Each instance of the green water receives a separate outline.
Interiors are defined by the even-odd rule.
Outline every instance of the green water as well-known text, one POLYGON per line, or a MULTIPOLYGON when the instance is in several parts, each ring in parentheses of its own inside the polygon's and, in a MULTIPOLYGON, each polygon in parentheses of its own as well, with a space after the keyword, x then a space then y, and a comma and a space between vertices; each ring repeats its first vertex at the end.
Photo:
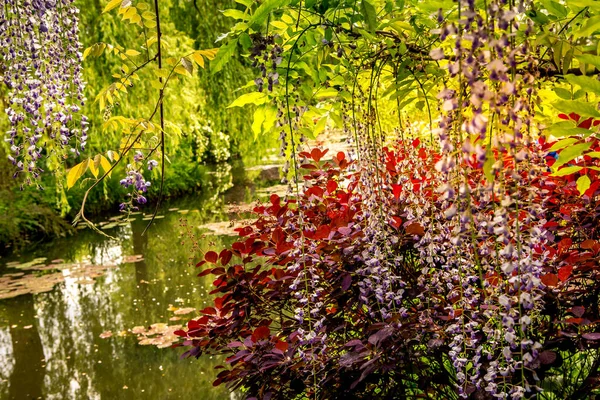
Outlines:
POLYGON ((39 257, 46 257, 47 261, 61 259, 65 262, 115 266, 102 271, 103 275, 93 280, 69 277, 66 269, 64 280, 48 292, 22 295, 0 301, 0 399, 7 399, 230 399, 230 394, 223 388, 213 388, 212 383, 216 373, 213 369, 218 360, 205 357, 198 359, 180 359, 183 350, 139 345, 134 334, 119 337, 118 332, 155 323, 175 324, 185 322, 190 315, 182 315, 181 321, 169 321, 174 315, 168 306, 201 308, 210 301, 211 277, 196 278, 197 271, 192 263, 197 261, 201 250, 213 247, 219 248, 235 239, 231 236, 210 235, 200 238, 198 226, 210 222, 226 220, 231 217, 225 204, 249 202, 258 196, 254 182, 259 180, 257 173, 246 172, 241 168, 230 170, 222 169, 212 174, 203 194, 164 203, 160 218, 145 236, 141 234, 147 222, 141 214, 123 225, 104 230, 115 238, 107 238, 89 230, 81 230, 75 236, 32 247, 18 255, 0 259, 0 274, 14 273, 19 270, 4 264, 16 261, 26 262, 39 257), (123 262, 123 256, 142 255, 143 261, 131 263, 123 262), (114 336, 102 339, 99 335, 110 330, 114 336), (188 231, 197 236, 190 239, 188 231))

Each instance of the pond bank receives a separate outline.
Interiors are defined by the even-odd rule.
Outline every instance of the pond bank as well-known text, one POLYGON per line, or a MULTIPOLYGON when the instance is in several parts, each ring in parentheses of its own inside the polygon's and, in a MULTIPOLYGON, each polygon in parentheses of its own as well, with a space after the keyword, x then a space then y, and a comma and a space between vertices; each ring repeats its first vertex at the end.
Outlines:
POLYGON ((271 168, 247 171, 243 168, 207 170, 205 185, 200 193, 165 200, 155 224, 145 235, 141 235, 150 217, 151 207, 123 222, 109 216, 98 222, 100 229, 114 238, 108 238, 88 229, 79 229, 70 238, 60 238, 32 247, 26 247, 21 256, 14 254, 0 259, 0 299, 0 322, 0 398, 138 399, 147 398, 187 399, 200 393, 203 399, 225 400, 231 398, 227 390, 212 388, 217 360, 209 358, 181 360, 179 350, 156 348, 162 344, 152 337, 152 333, 164 331, 183 322, 208 304, 212 282, 210 278, 197 278, 194 265, 203 250, 229 245, 234 239, 228 232, 229 220, 247 218, 248 205, 255 199, 266 197, 269 190, 256 184, 267 175, 275 173, 271 168))

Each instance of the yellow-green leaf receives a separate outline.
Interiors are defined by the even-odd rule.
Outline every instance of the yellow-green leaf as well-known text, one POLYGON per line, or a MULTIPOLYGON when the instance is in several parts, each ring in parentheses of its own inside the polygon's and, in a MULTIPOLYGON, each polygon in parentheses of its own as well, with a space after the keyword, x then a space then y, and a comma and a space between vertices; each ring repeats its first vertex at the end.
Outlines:
POLYGON ((105 7, 103 11, 103 13, 107 13, 121 4, 122 0, 111 0, 105 7))
POLYGON ((178 74, 186 76, 190 76, 191 75, 187 69, 182 65, 179 65, 175 67, 174 72, 176 72, 178 74))
POLYGON ((195 62, 202 68, 204 68, 205 62, 204 63, 204 58, 199 52, 195 52, 192 56, 195 62))
POLYGON ((105 173, 108 173, 109 178, 110 177, 112 172, 109 172, 111 167, 111 165, 109 161, 102 155, 100 155, 100 162, 101 166, 105 173))
POLYGON ((552 104, 556 109, 564 113, 569 114, 573 112, 583 117, 587 117, 600 118, 600 113, 594 104, 582 101, 572 100, 559 100, 552 104))
POLYGON ((120 157, 118 153, 111 150, 108 150, 107 153, 108 158, 112 161, 117 161, 121 158, 120 157))
POLYGON ((600 83, 597 79, 585 76, 578 76, 570 74, 565 76, 565 77, 569 83, 577 85, 584 89, 584 90, 593 92, 596 94, 600 94, 600 83))
POLYGON ((131 49, 129 49, 125 51, 125 54, 128 56, 136 56, 142 53, 139 53, 141 52, 131 49))
POLYGON ((99 173, 100 159, 100 155, 96 155, 93 160, 89 159, 88 160, 88 166, 90 170, 90 171, 95 178, 97 178, 99 173))
POLYGON ((555 143, 554 144, 550 149, 550 151, 554 151, 562 149, 575 143, 581 139, 575 138, 567 138, 559 141, 555 143))
POLYGON ((67 188, 69 189, 74 186, 81 176, 84 174, 88 167, 89 159, 87 159, 82 162, 71 168, 67 174, 67 188))
POLYGON ((586 143, 582 143, 571 146, 564 149, 560 152, 557 161, 553 164, 553 168, 557 168, 565 164, 582 155, 585 150, 589 149, 592 145, 591 141, 586 143))
POLYGON ((577 181, 577 188, 580 194, 581 195, 582 195, 589 189, 591 185, 591 181, 589 177, 586 175, 582 175, 584 176, 579 177, 577 181))
POLYGON ((566 167, 561 169, 556 172, 552 173, 551 176, 557 176, 557 177, 569 175, 578 172, 583 169, 583 167, 575 166, 569 166, 571 167, 566 167))
POLYGON ((249 92, 251 93, 244 94, 239 97, 230 104, 227 108, 238 107, 242 107, 248 104, 253 104, 258 105, 263 104, 269 99, 265 93, 257 92, 249 92))
POLYGON ((253 122, 251 127, 254 135, 255 141, 262 131, 263 121, 264 123, 265 117, 265 105, 262 105, 255 110, 253 117, 253 122))
POLYGON ((219 48, 215 48, 211 49, 208 49, 198 50, 197 53, 202 55, 206 57, 208 60, 212 60, 215 59, 216 55, 218 54, 219 48))

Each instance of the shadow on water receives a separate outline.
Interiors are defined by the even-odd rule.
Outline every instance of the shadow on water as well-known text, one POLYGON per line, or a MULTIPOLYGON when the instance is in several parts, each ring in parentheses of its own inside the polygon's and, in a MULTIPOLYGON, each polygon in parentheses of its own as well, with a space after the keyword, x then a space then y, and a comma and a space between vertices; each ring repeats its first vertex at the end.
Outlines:
POLYGON ((110 239, 88 230, 81 230, 74 236, 29 249, 22 255, 0 260, 0 275, 12 274, 17 279, 34 276, 38 283, 51 276, 54 280, 50 287, 16 297, 0 300, 0 399, 189 399, 218 400, 231 398, 225 389, 212 387, 218 360, 206 357, 199 360, 180 359, 181 350, 137 345, 137 338, 127 331, 136 326, 147 327, 154 323, 181 324, 194 314, 182 315, 179 321, 172 311, 174 307, 202 308, 207 305, 211 283, 210 277, 199 278, 193 265, 201 252, 209 248, 226 246, 235 240, 230 236, 202 236, 198 227, 204 224, 226 220, 232 216, 225 205, 252 201, 257 197, 255 183, 260 180, 260 172, 248 172, 243 169, 222 166, 207 176, 206 190, 201 194, 166 202, 156 223, 146 235, 141 235, 149 219, 144 214, 134 215, 126 223, 117 223, 110 218, 100 227, 116 239, 110 239), (17 261, 23 263, 41 257, 47 258, 42 265, 20 269, 17 261), (75 274, 69 265, 85 266, 75 274), (184 232, 189 229, 196 235, 193 241, 184 232), (102 339, 99 335, 111 331, 112 336, 102 339))

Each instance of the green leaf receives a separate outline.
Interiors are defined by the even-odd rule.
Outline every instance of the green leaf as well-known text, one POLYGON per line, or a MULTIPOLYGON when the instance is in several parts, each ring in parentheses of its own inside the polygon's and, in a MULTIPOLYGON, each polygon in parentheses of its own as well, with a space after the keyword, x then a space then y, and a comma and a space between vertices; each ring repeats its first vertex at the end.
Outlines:
POLYGON ((244 20, 244 21, 248 19, 248 15, 245 13, 239 10, 233 9, 227 9, 222 12, 224 16, 240 20, 244 20))
POLYGON ((554 144, 549 150, 550 151, 554 151, 562 149, 575 143, 579 141, 581 139, 575 138, 567 138, 559 141, 554 144))
POLYGON ((600 158, 600 152, 596 151, 591 151, 593 152, 586 153, 585 155, 590 157, 593 158, 600 158))
POLYGON ((224 66, 231 58, 235 52, 237 45, 237 39, 235 40, 231 40, 228 44, 221 47, 217 53, 215 58, 210 65, 211 74, 214 74, 220 71, 224 66))
POLYGON ((564 136, 566 135, 562 134, 562 132, 566 130, 571 129, 575 127, 574 123, 570 121, 561 121, 555 123, 547 128, 546 127, 545 133, 547 133, 557 137, 564 136))
POLYGON ((90 159, 87 159, 82 162, 71 168, 67 174, 67 188, 69 189, 74 186, 79 179, 85 172, 87 170, 90 159))
POLYGON ((580 194, 581 195, 582 195, 589 189, 591 185, 591 181, 589 177, 586 175, 582 175, 584 176, 579 177, 577 181, 577 188, 580 194))
POLYGON ((235 0, 237 4, 238 3, 241 4, 249 8, 251 7, 254 1, 255 0, 235 0))
POLYGON ((583 117, 589 117, 600 118, 600 112, 596 109, 595 105, 587 102, 574 100, 559 100, 552 104, 556 109, 566 114, 569 114, 573 112, 583 117))
POLYGON ((578 55, 574 57, 581 63, 590 64, 600 70, 600 56, 588 54, 581 54, 583 55, 578 55))
POLYGON ((557 177, 569 175, 578 172, 583 169, 583 167, 575 166, 569 166, 571 167, 566 167, 561 169, 556 172, 552 173, 551 176, 557 176, 557 177))
POLYGON ((256 10, 248 21, 248 25, 262 25, 266 20, 270 13, 275 9, 283 6, 288 4, 289 0, 265 0, 256 10))
POLYGON ((377 15, 375 7, 371 0, 361 0, 361 11, 365 20, 368 30, 373 33, 377 28, 377 15))
POLYGON ((559 98, 566 100, 571 100, 572 96, 571 92, 563 88, 557 87, 556 87, 553 89, 559 98))
POLYGON ((493 167, 493 166, 496 161, 492 152, 488 150, 485 161, 483 167, 484 174, 488 182, 493 182, 495 177, 492 171, 493 167))
POLYGON ((553 15, 560 18, 564 18, 568 15, 568 11, 565 7, 558 3, 552 0, 541 0, 541 2, 546 10, 552 15, 553 15))
POLYGON ((557 168, 565 164, 582 155, 584 151, 590 148, 592 144, 590 141, 586 143, 582 143, 568 147, 562 150, 559 154, 557 161, 553 164, 553 168, 557 168))
POLYGON ((253 104, 258 105, 263 104, 269 99, 265 93, 257 92, 250 92, 240 96, 230 104, 227 108, 238 107, 242 107, 248 104, 253 104))
POLYGON ((277 116, 278 112, 277 108, 273 106, 266 105, 264 122, 263 123, 262 129, 262 133, 266 133, 272 129, 275 124, 277 120, 277 116))
POLYGON ((570 74, 565 76, 565 77, 569 83, 580 86, 580 87, 585 89, 586 91, 590 91, 600 95, 600 82, 596 79, 590 77, 584 76, 578 76, 570 74))
POLYGON ((592 34, 600 28, 600 15, 598 15, 593 17, 587 18, 585 25, 581 30, 574 32, 573 39, 577 39, 581 37, 587 37, 592 36, 592 34))
POLYGON ((313 132, 314 137, 316 137, 321 133, 323 132, 327 124, 327 122, 328 118, 325 116, 321 118, 320 118, 316 125, 315 126, 313 132))
POLYGON ((129 49, 125 51, 125 54, 128 56, 136 56, 141 54, 140 52, 132 49, 129 49))

